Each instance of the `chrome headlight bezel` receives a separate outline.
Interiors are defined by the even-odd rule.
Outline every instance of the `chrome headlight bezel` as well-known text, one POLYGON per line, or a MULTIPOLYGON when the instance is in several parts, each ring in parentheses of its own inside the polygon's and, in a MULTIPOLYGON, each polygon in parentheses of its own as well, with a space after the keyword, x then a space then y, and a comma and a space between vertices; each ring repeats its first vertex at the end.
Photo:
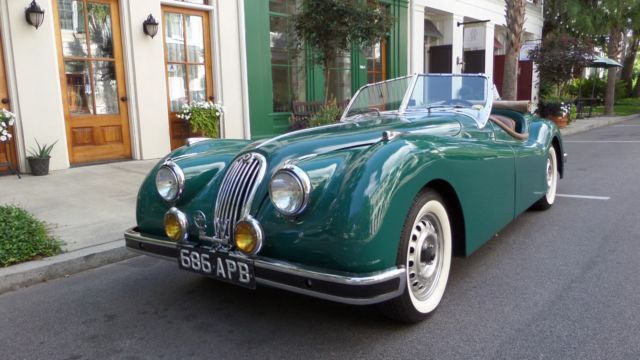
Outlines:
POLYGON ((311 183, 309 177, 305 171, 294 165, 288 164, 279 169, 273 174, 269 183, 269 195, 271 202, 276 210, 286 216, 296 216, 304 212, 308 205, 310 199, 311 187, 311 183), (278 207, 277 203, 274 199, 274 195, 272 189, 273 182, 275 178, 284 173, 295 180, 295 185, 299 187, 300 193, 302 194, 302 198, 297 206, 293 210, 288 210, 278 207))
POLYGON ((170 203, 174 203, 180 199, 182 195, 184 190, 185 178, 184 173, 180 167, 174 162, 170 160, 163 162, 163 164, 156 173, 155 182, 156 190, 159 196, 164 200, 170 203), (158 182, 158 174, 162 171, 169 171, 172 175, 175 181, 175 194, 170 197, 164 196, 160 189, 158 182))

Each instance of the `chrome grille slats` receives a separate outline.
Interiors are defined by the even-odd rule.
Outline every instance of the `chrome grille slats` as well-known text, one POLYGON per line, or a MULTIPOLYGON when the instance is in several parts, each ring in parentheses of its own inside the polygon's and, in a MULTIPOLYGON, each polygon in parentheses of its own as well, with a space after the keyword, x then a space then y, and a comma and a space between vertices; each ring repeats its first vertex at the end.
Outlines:
POLYGON ((216 238, 228 242, 233 236, 233 228, 236 222, 248 214, 256 191, 264 176, 266 171, 266 159, 261 155, 257 153, 249 153, 236 158, 230 165, 220 187, 214 210, 214 234, 216 238))

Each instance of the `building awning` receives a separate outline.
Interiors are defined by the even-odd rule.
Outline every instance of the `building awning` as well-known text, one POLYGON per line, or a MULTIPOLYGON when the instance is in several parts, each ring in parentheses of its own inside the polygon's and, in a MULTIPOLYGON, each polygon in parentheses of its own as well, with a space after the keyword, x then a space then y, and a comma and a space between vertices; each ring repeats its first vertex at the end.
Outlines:
POLYGON ((439 31, 435 25, 430 20, 426 19, 424 21, 424 36, 425 38, 430 37, 441 39, 443 38, 443 36, 439 31))

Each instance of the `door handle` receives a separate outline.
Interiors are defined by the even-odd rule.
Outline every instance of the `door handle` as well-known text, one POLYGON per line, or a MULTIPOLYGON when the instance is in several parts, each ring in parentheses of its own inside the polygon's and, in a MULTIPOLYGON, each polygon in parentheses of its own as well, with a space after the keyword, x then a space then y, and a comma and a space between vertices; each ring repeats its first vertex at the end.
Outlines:
POLYGON ((121 101, 126 102, 128 100, 127 96, 122 96, 120 99, 121 101))
POLYGON ((8 104, 10 102, 9 98, 2 98, 0 101, 3 104, 8 104))

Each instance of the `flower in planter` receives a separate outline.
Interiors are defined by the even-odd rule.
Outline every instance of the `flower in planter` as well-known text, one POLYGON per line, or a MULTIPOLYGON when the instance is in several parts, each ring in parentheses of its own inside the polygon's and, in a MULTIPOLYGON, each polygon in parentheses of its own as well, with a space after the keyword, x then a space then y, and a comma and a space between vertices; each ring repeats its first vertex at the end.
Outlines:
POLYGON ((223 106, 218 103, 214 103, 210 101, 204 102, 196 101, 183 105, 180 111, 177 115, 178 118, 189 122, 191 127, 194 132, 200 132, 209 137, 215 138, 219 137, 219 126, 220 120, 224 112, 223 106))
POLYGON ((0 112, 0 142, 4 142, 9 141, 12 137, 11 133, 7 129, 15 124, 15 114, 3 108, 0 112))

